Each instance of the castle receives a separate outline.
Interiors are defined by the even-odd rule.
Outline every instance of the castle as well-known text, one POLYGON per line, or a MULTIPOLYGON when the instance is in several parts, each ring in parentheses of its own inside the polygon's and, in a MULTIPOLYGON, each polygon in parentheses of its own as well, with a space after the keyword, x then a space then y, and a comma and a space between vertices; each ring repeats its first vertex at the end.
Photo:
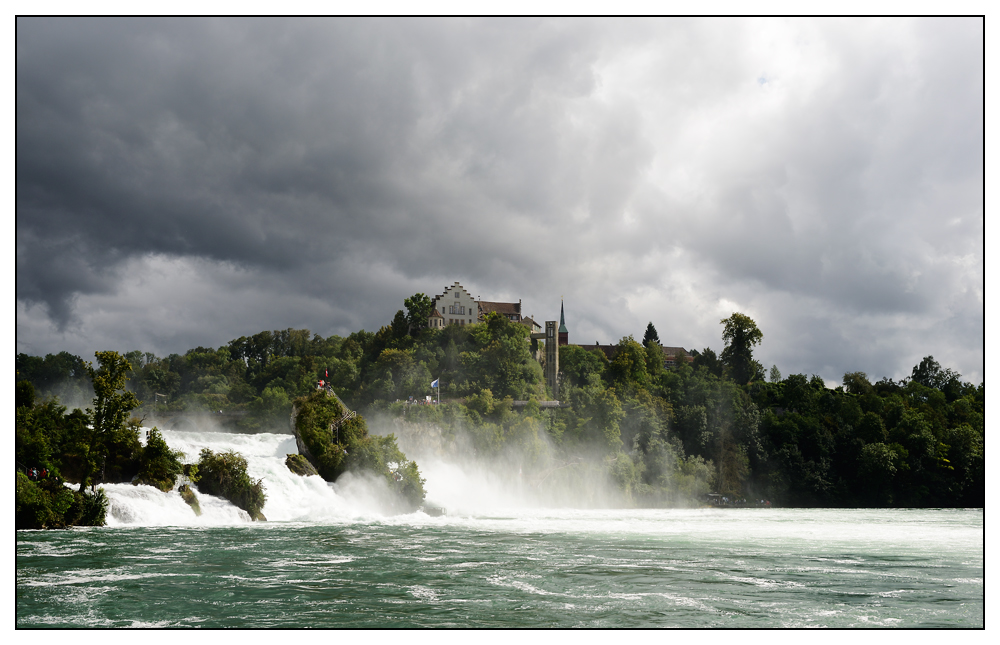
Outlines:
MULTIPOLYGON (((440 329, 448 325, 465 325, 483 321, 488 313, 496 312, 513 322, 521 323, 529 328, 533 346, 539 340, 545 340, 545 377, 554 398, 558 398, 558 356, 558 347, 568 344, 568 329, 565 323, 564 303, 561 302, 558 329, 555 321, 546 321, 544 330, 533 318, 522 316, 522 302, 513 303, 484 301, 473 297, 457 280, 453 285, 445 287, 444 292, 432 298, 433 308, 428 320, 428 327, 440 329)), ((694 359, 684 348, 661 346, 664 357, 664 367, 672 368, 680 359, 691 363, 694 359)), ((613 344, 603 345, 596 343, 592 345, 579 345, 587 351, 601 350, 609 360, 613 359, 618 347, 613 344)), ((536 350, 534 354, 536 361, 539 357, 536 350)))

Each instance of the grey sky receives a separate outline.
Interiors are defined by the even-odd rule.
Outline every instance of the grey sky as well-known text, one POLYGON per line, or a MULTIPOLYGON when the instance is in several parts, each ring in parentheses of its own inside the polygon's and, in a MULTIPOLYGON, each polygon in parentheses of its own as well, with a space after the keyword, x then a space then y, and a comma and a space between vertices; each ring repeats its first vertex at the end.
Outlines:
POLYGON ((176 353, 268 329, 307 328, 324 336, 380 327, 418 290, 434 296, 456 280, 485 300, 519 299, 538 321, 555 318, 564 295, 571 343, 615 342, 653 322, 665 344, 722 350, 720 319, 740 310, 755 319, 765 335, 758 359, 789 373, 816 373, 835 384, 847 370, 900 378, 928 353, 977 384, 984 376, 984 32, 980 19, 393 20, 389 19, 21 19, 17 21, 16 139, 17 351, 39 355, 67 350, 89 359, 100 348, 176 353))

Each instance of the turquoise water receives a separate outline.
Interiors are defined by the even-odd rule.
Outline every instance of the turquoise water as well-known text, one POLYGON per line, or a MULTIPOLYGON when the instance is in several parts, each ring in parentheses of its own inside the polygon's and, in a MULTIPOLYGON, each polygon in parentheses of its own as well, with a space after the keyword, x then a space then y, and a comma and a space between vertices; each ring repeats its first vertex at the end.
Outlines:
POLYGON ((108 527, 16 532, 16 626, 23 627, 232 627, 236 628, 457 627, 984 627, 984 527, 982 510, 701 509, 695 510, 590 510, 544 508, 529 494, 510 487, 511 477, 429 459, 421 462, 429 500, 448 510, 446 515, 381 515, 379 482, 345 476, 331 486, 318 477, 293 476, 282 463, 296 445, 291 435, 164 431, 169 446, 196 456, 202 447, 242 452, 252 477, 264 479, 268 500, 263 511, 269 522, 256 522, 223 499, 199 494, 203 515, 197 517, 178 495, 126 484, 105 486, 110 502, 108 527))
POLYGON ((983 627, 983 512, 954 510, 860 511, 776 509, 712 510, 691 511, 531 511, 463 517, 409 516, 337 523, 276 522, 204 527, 112 527, 63 531, 22 531, 17 534, 17 627, 27 627, 531 627, 983 627))

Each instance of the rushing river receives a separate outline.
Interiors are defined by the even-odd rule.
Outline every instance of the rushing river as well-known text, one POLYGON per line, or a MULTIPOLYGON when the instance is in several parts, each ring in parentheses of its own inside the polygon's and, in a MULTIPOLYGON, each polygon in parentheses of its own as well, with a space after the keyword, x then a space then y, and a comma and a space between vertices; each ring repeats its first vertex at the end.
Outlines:
POLYGON ((514 506, 502 490, 487 494, 489 484, 443 466, 426 469, 428 498, 447 508, 447 515, 383 516, 371 510, 376 493, 360 479, 330 486, 317 477, 299 478, 283 468, 284 455, 296 450, 291 436, 164 432, 169 444, 195 458, 200 447, 240 450, 248 459, 252 476, 265 478, 268 522, 253 522, 226 501, 199 494, 204 514, 197 518, 176 494, 127 485, 105 486, 111 502, 108 527, 16 532, 16 623, 18 627, 345 627, 984 627, 984 527, 982 510, 699 509, 695 510, 575 510, 514 506))

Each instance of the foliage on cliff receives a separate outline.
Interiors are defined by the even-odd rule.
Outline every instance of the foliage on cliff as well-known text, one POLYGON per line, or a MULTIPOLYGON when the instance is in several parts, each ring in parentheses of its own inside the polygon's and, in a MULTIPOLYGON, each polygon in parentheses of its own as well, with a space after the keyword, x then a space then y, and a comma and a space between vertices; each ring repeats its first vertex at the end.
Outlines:
POLYGON ((266 501, 265 488, 261 479, 254 480, 248 475, 246 459, 237 452, 229 451, 217 454, 206 448, 201 451, 198 466, 199 480, 197 484, 199 492, 223 497, 248 513, 253 520, 265 520, 262 509, 266 501))
POLYGON ((285 466, 293 473, 300 476, 313 476, 318 474, 314 466, 309 462, 307 458, 299 454, 286 454, 285 466))
POLYGON ((328 481, 334 481, 347 470, 373 473, 383 477, 390 490, 396 492, 403 510, 415 510, 424 499, 425 493, 417 465, 400 451, 393 436, 369 436, 365 419, 359 415, 345 420, 346 411, 334 397, 320 389, 295 402, 295 431, 305 446, 318 473, 328 481))
POLYGON ((16 472, 15 508, 15 529, 35 529, 64 528, 70 526, 104 526, 108 503, 102 488, 93 493, 82 493, 71 490, 54 478, 48 478, 35 482, 22 472, 16 472))
POLYGON ((151 485, 165 492, 171 490, 176 483, 177 477, 183 470, 181 459, 184 454, 177 451, 172 451, 163 439, 158 429, 154 427, 150 431, 149 437, 145 446, 141 449, 137 476, 133 483, 151 485))

